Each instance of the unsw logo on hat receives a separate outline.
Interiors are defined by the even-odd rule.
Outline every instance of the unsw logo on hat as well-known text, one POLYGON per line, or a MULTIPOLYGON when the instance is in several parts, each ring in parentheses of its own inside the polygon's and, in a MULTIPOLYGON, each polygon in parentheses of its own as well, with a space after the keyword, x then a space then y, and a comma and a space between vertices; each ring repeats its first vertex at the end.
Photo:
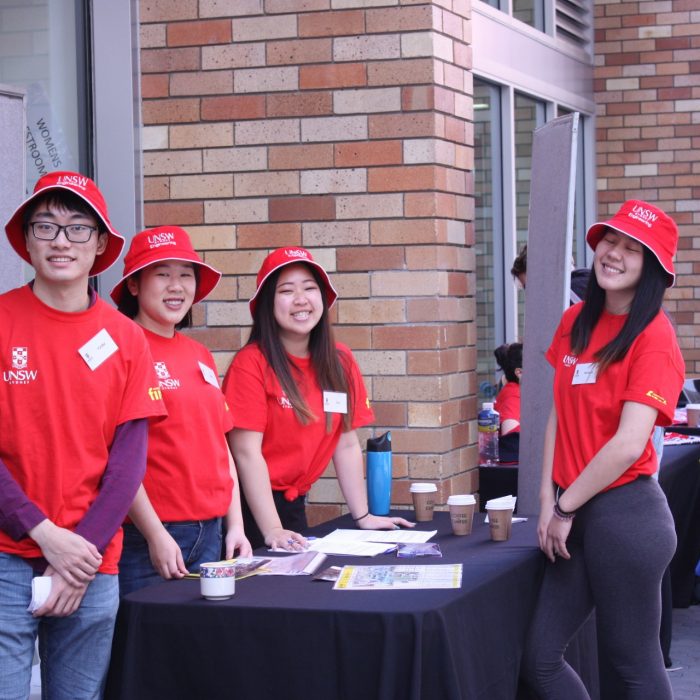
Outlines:
POLYGON ((118 305, 126 288, 126 280, 135 273, 155 263, 170 260, 175 260, 193 263, 198 269, 198 283, 193 303, 201 301, 216 287, 222 275, 219 271, 204 263, 194 249, 186 231, 178 226, 163 226, 142 231, 135 235, 124 260, 123 277, 114 287, 110 293, 111 298, 118 305))
POLYGON ((89 276, 95 276, 109 268, 118 258, 124 245, 124 238, 113 228, 108 216, 107 206, 102 194, 93 180, 78 173, 67 171, 54 171, 43 176, 37 181, 32 195, 18 207, 5 226, 7 237, 11 245, 21 258, 31 264, 31 259, 27 250, 23 221, 25 210, 40 197, 56 190, 63 190, 71 192, 85 201, 93 211, 95 216, 101 221, 108 235, 108 242, 104 252, 96 256, 94 263, 89 272, 89 276))
POLYGON ((638 200, 629 200, 624 203, 613 217, 607 221, 595 223, 588 229, 586 239, 591 248, 595 250, 607 229, 611 228, 636 240, 652 252, 668 275, 667 287, 672 287, 675 281, 675 273, 673 263, 673 258, 676 252, 678 240, 678 231, 675 221, 660 209, 646 202, 638 200))
POLYGON ((309 251, 300 247, 286 247, 276 249, 265 258, 257 274, 256 291, 249 301, 250 313, 254 314, 257 298, 266 280, 277 270, 287 265, 298 263, 303 263, 313 267, 318 271, 322 279, 326 301, 329 309, 334 305, 338 295, 332 284, 326 271, 319 263, 315 261, 309 251))

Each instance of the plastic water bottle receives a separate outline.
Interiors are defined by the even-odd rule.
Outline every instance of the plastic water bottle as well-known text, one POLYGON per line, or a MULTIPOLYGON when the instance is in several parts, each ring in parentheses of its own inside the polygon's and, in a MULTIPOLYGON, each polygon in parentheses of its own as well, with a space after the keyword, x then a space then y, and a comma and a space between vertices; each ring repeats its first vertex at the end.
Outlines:
POLYGON ((388 515, 390 510, 392 471, 392 457, 391 434, 390 431, 376 438, 367 439, 367 483, 369 512, 374 515, 388 515))
POLYGON ((498 448, 500 421, 500 416, 498 412, 494 410, 492 402, 484 402, 481 410, 478 415, 478 434, 479 464, 483 466, 492 466, 498 464, 499 460, 498 448))

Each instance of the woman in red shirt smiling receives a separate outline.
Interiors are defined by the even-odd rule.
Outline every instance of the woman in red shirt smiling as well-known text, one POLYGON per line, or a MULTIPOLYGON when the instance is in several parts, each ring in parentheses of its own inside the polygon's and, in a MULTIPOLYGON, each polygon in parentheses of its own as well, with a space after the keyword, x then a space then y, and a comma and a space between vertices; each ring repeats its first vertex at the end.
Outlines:
POLYGON ((675 550, 675 530, 666 499, 652 476, 658 465, 651 438, 654 425, 670 425, 684 376, 684 364, 671 323, 660 307, 666 290, 674 281, 673 257, 679 237, 675 221, 655 206, 636 200, 626 202, 611 220, 592 225, 586 239, 594 251, 593 276, 584 301, 566 310, 546 356, 554 368, 554 402, 545 437, 538 531, 540 547, 549 559, 523 658, 523 673, 542 698, 575 700, 589 697, 579 677, 562 658, 567 644, 595 608, 599 647, 616 670, 627 699, 669 700, 672 696, 659 644, 661 578, 675 550))
POLYGON ((244 534, 235 471, 224 435, 231 429, 231 416, 220 388, 213 358, 204 345, 177 331, 190 325, 192 305, 206 297, 218 283, 221 274, 203 262, 194 250, 186 231, 174 225, 142 231, 134 237, 125 259, 124 276, 110 294, 120 310, 141 326, 151 351, 168 417, 149 429, 147 473, 129 512, 131 522, 124 525, 124 545, 120 566, 120 590, 122 595, 164 579, 181 578, 190 570, 197 573, 200 563, 231 557, 236 549, 244 557, 252 552, 244 534), (226 534, 222 545, 222 520, 226 534))
POLYGON ((307 542, 298 532, 306 528, 305 495, 333 459, 340 486, 356 526, 369 529, 388 529, 411 524, 401 518, 370 515, 363 481, 362 452, 355 429, 374 420, 361 375, 350 349, 334 340, 328 312, 338 296, 327 274, 306 249, 288 247, 270 253, 257 274, 257 290, 249 302, 254 324, 247 345, 237 354, 224 379, 224 390, 233 415, 234 427, 228 437, 243 484, 245 528, 254 548, 261 545, 300 550, 307 542))

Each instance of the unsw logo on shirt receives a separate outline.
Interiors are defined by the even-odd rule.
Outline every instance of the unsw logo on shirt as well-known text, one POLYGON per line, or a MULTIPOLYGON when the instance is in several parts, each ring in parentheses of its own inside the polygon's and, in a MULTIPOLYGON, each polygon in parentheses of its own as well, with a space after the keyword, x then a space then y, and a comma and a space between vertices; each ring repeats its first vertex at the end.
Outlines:
POLYGON ((12 385, 27 384, 36 380, 39 371, 35 369, 29 369, 29 357, 28 348, 24 346, 17 346, 12 348, 11 359, 11 369, 3 371, 3 380, 7 383, 12 385))
POLYGON ((160 389, 166 389, 168 390, 180 388, 180 380, 178 379, 172 378, 168 370, 165 362, 161 361, 154 361, 154 368, 159 381, 160 389))

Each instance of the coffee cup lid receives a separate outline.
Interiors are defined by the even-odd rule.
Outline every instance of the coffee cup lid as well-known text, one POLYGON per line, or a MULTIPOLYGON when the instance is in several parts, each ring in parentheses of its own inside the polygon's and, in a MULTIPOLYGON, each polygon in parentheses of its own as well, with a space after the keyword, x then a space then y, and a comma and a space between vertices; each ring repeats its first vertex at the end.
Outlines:
POLYGON ((411 484, 410 488, 410 492, 413 493, 436 492, 438 487, 432 483, 421 483, 417 482, 411 484))
POLYGON ((472 494, 453 494, 448 497, 447 502, 448 505, 466 505, 475 504, 476 500, 472 494))
POLYGON ((697 410, 700 409, 700 403, 690 403, 685 405, 686 410, 689 409, 697 410))

